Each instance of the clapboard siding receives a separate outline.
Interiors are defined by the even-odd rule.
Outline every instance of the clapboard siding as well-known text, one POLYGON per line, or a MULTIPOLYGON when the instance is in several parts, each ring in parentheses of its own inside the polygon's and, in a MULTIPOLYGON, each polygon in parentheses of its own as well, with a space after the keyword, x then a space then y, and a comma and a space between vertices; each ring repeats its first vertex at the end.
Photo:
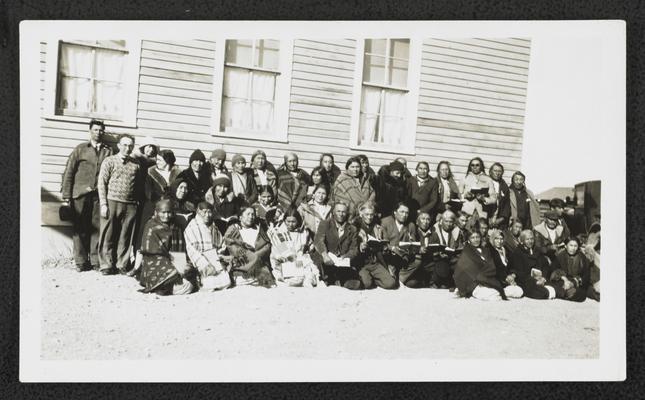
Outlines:
MULTIPOLYGON (((263 149, 274 166, 281 164, 285 150, 299 153, 301 166, 308 170, 317 165, 321 151, 335 153, 337 164, 342 167, 349 157, 358 153, 366 154, 375 170, 389 162, 397 155, 385 152, 360 151, 350 148, 352 110, 360 104, 352 104, 357 41, 351 39, 315 40, 298 39, 293 41, 293 49, 287 143, 263 140, 216 136, 212 119, 213 93, 221 83, 213 80, 216 46, 215 41, 203 40, 178 41, 142 40, 138 93, 136 127, 107 127, 108 134, 129 133, 138 137, 152 135, 161 147, 174 149, 179 167, 186 168, 193 149, 200 148, 208 157, 213 149, 222 147, 230 154, 240 153, 248 156, 256 149, 263 149)), ((421 160, 428 161, 433 171, 440 160, 449 160, 453 165, 453 172, 458 179, 464 175, 467 163, 475 155, 481 156, 488 166, 494 161, 503 162, 508 176, 521 165, 522 136, 531 41, 520 38, 505 38, 449 39, 424 39, 421 54, 421 73, 417 111, 415 154, 406 156, 411 169, 421 160)), ((81 123, 43 118, 41 132, 41 174, 43 191, 57 196, 60 189, 60 180, 67 158, 73 147, 87 139, 87 126, 81 123)), ((41 105, 44 94, 46 68, 57 68, 45 65, 47 45, 43 42, 40 49, 41 79, 41 105)))

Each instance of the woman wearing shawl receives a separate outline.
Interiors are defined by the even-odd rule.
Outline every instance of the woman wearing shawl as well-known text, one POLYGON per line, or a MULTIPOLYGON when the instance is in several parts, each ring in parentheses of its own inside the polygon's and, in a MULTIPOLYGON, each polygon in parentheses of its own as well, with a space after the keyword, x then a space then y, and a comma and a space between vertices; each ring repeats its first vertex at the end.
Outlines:
POLYGON ((327 205, 328 191, 327 186, 323 185, 317 185, 314 191, 312 198, 308 203, 304 203, 299 206, 298 211, 304 218, 304 224, 311 234, 315 234, 321 221, 329 218, 331 211, 331 206, 327 205))
POLYGON ((548 258, 535 248, 535 239, 533 231, 529 230, 523 230, 520 235, 520 241, 521 245, 511 254, 510 263, 516 275, 517 284, 522 288, 525 297, 536 299, 554 299, 556 296, 556 292, 553 286, 548 284, 547 280, 551 274, 551 269, 548 258))
MULTIPOLYGON (((326 176, 330 187, 335 183, 335 181, 341 173, 340 169, 335 163, 334 156, 330 153, 324 153, 320 155, 319 166, 315 168, 321 168, 326 176)), ((313 170, 312 172, 312 179, 313 177, 313 170)))
POLYGON ((270 263, 271 242, 264 228, 257 223, 254 208, 250 207, 241 207, 239 214, 239 224, 230 225, 224 235, 224 241, 230 258, 228 268, 236 285, 244 284, 271 287, 275 285, 275 281, 269 269, 270 263))
POLYGON ((240 199, 244 204, 251 205, 257 201, 257 188, 252 169, 246 167, 246 160, 242 155, 238 154, 233 157, 231 162, 232 168, 230 173, 232 188, 232 194, 240 199))
MULTIPOLYGON (((253 170, 254 179, 257 187, 270 185, 275 196, 278 192, 277 179, 277 173, 268 162, 265 152, 261 150, 256 150, 251 157, 251 167, 253 170)), ((278 200, 274 197, 273 201, 274 203, 278 200)))
POLYGON ((189 191, 187 200, 196 205, 203 201, 206 193, 211 185, 210 171, 205 166, 206 158, 202 151, 197 149, 193 151, 189 159, 189 167, 181 172, 179 176, 188 184, 188 189, 189 191))
POLYGON ((185 260, 181 259, 183 255, 180 245, 173 239, 172 222, 173 217, 172 204, 171 200, 162 200, 157 203, 154 217, 147 222, 143 230, 144 234, 141 250, 142 256, 142 264, 140 282, 144 286, 143 293, 153 292, 160 295, 181 294, 190 294, 196 286, 182 276, 188 271, 185 260))
POLYGON ((346 163, 346 170, 338 177, 332 190, 331 201, 333 203, 341 202, 347 204, 349 208, 349 221, 352 222, 356 217, 358 213, 358 209, 361 204, 368 201, 374 201, 375 197, 375 192, 373 187, 370 183, 367 178, 362 172, 360 159, 357 157, 350 157, 346 163))
POLYGON ((459 296, 468 298, 469 297, 486 301, 507 299, 501 284, 497 278, 495 265, 489 252, 480 247, 481 241, 481 236, 479 232, 473 231, 470 235, 456 264, 454 275, 454 280, 457 287, 459 296))
POLYGON ((285 210, 291 207, 297 207, 305 200, 307 193, 307 189, 311 182, 311 178, 303 169, 299 168, 299 161, 298 157, 295 153, 291 152, 284 155, 284 163, 278 170, 278 191, 277 195, 279 204, 285 210))
POLYGON ((370 166, 369 160, 367 156, 363 154, 360 154, 356 157, 359 159, 361 167, 361 172, 366 178, 370 185, 374 188, 376 184, 376 173, 370 166))
POLYGON ((581 244, 578 238, 574 237, 570 237, 564 242, 565 248, 559 251, 556 255, 555 268, 551 275, 550 281, 556 289, 557 297, 578 302, 582 302, 586 299, 590 278, 590 274, 589 261, 580 250, 581 244))
POLYGON ((498 229, 493 229, 488 232, 489 241, 491 245, 489 248, 493 261, 495 265, 497 278, 501 283, 504 289, 504 292, 507 298, 521 298, 523 295, 523 291, 521 287, 517 285, 515 272, 511 268, 510 261, 505 247, 504 246, 504 233, 498 229))
POLYGON ((289 286, 315 287, 318 283, 319 270, 315 265, 307 252, 312 243, 311 238, 307 230, 302 228, 302 218, 295 208, 291 208, 286 211, 283 224, 269 232, 269 236, 271 240, 271 250, 270 259, 273 275, 278 283, 285 283, 289 286))
POLYGON ((145 183, 145 200, 142 213, 142 221, 146 221, 154 214, 155 208, 155 204, 160 200, 162 196, 168 192, 168 188, 182 171, 175 165, 176 159, 172 150, 163 149, 156 155, 156 165, 149 167, 145 183))
POLYGON ((447 210, 451 210, 455 212, 460 209, 459 192, 459 188, 454 180, 449 161, 441 161, 437 166, 437 179, 436 177, 437 185, 436 184, 438 199, 436 212, 440 214, 447 210))

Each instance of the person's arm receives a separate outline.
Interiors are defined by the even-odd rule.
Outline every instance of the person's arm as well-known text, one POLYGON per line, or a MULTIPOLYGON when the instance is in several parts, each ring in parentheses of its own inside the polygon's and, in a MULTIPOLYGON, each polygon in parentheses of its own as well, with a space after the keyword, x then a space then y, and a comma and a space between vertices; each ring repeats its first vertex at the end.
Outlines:
POLYGON ((112 170, 112 166, 111 159, 107 158, 101 165, 97 184, 98 188, 100 208, 100 213, 102 217, 107 219, 109 212, 107 198, 108 190, 108 186, 111 176, 112 170))
POLYGON ((326 236, 326 232, 328 224, 323 220, 319 225, 316 233, 314 239, 314 248, 324 259, 327 255, 326 236))
POLYGON ((76 173, 78 160, 78 151, 79 153, 78 147, 73 150, 68 158, 65 170, 62 177, 61 188, 61 195, 63 200, 68 201, 72 199, 73 193, 74 178, 76 173))
POLYGON ((488 196, 484 197, 483 204, 488 205, 496 204, 497 200, 497 196, 492 179, 488 179, 488 186, 489 192, 488 196))

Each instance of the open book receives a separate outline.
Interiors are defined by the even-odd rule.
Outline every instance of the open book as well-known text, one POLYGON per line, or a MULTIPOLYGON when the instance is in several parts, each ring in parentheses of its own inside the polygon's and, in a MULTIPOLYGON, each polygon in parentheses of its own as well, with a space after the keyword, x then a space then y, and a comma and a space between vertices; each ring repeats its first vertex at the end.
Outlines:
POLYGON ((445 247, 444 250, 444 252, 451 255, 461 253, 463 249, 454 249, 449 247, 445 247))
POLYGON ((366 244, 371 248, 376 249, 381 249, 385 247, 389 242, 388 240, 378 239, 373 236, 369 235, 368 235, 366 244))
POLYGON ((474 187, 470 189, 470 192, 474 195, 480 195, 478 194, 488 195, 489 191, 489 188, 486 187, 482 188, 476 187, 474 187))
POLYGON ((233 216, 226 217, 216 216, 215 219, 221 220, 226 222, 229 223, 232 221, 234 221, 238 220, 238 217, 235 215, 231 215, 233 216))
POLYGON ((350 267, 350 259, 348 258, 341 258, 337 256, 332 253, 328 253, 329 257, 331 258, 334 263, 335 267, 350 267))

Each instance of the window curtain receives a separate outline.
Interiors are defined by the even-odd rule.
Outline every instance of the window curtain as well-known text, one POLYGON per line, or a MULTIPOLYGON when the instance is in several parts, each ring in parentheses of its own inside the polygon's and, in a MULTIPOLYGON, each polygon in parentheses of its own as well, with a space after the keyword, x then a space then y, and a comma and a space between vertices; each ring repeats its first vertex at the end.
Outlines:
POLYGON ((359 128, 359 139, 358 144, 371 143, 381 143, 393 145, 400 145, 404 142, 405 126, 405 118, 406 96, 405 92, 394 90, 382 89, 377 87, 363 86, 361 106, 361 112, 359 128), (381 125, 380 118, 384 118, 381 125))
POLYGON ((60 75, 61 75, 59 92, 59 109, 81 112, 91 112, 93 105, 91 95, 92 91, 91 84, 93 58, 92 49, 88 47, 61 44, 59 67, 60 75))
POLYGON ((226 67, 224 75, 223 102, 222 107, 221 130, 234 129, 261 131, 272 131, 274 118, 273 112, 274 106, 276 75, 272 73, 268 73, 257 71, 252 71, 240 68, 230 68, 226 67))
POLYGON ((381 105, 381 89, 368 86, 363 86, 362 92, 361 111, 361 115, 359 127, 359 144, 366 143, 378 143, 380 134, 379 129, 379 116, 381 105))
POLYGON ((124 53, 113 51, 100 49, 96 49, 96 60, 95 103, 95 111, 102 114, 116 115, 120 116, 123 112, 124 92, 124 74, 125 70, 124 53))
POLYGON ((405 92, 390 90, 384 90, 384 107, 383 128, 383 143, 393 145, 402 145, 407 140, 404 136, 405 132, 405 117, 406 97, 405 92))

